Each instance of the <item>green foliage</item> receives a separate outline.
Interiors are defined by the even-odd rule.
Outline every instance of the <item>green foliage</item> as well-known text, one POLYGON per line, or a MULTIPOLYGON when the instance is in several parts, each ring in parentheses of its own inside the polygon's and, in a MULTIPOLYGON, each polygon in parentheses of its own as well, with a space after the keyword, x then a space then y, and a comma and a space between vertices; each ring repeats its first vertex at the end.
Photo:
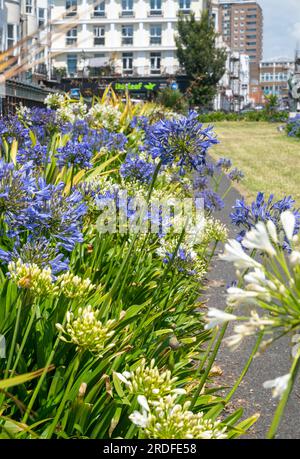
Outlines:
POLYGON ((208 11, 206 10, 202 13, 200 21, 196 19, 194 14, 187 16, 180 16, 178 22, 178 34, 176 38, 177 56, 180 63, 185 69, 191 83, 189 90, 190 95, 193 104, 199 105, 202 107, 209 107, 216 93, 217 84, 223 75, 225 71, 226 53, 225 49, 216 47, 216 41, 217 35, 215 31, 213 22, 208 11))
POLYGON ((270 113, 265 110, 253 111, 255 110, 243 113, 229 113, 218 111, 199 115, 199 120, 204 123, 218 122, 227 121, 238 121, 261 122, 285 122, 288 118, 288 112, 277 112, 277 111, 270 113))
POLYGON ((174 90, 168 87, 158 93, 157 100, 158 103, 165 107, 181 113, 186 113, 188 109, 188 103, 184 94, 181 93, 180 90, 174 90))

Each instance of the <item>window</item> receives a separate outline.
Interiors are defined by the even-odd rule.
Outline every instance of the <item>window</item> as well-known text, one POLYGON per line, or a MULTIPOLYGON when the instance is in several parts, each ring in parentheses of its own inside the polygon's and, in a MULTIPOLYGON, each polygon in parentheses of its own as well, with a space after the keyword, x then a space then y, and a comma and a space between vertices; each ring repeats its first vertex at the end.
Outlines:
POLYGON ((74 76, 76 74, 77 70, 77 56, 76 54, 74 55, 67 55, 67 65, 68 73, 70 76, 74 76))
POLYGON ((33 7, 32 4, 32 0, 26 0, 25 3, 25 12, 28 14, 32 14, 33 7))
POLYGON ((248 40, 249 39, 256 39, 256 34, 252 35, 248 35, 246 36, 248 40))
POLYGON ((247 42, 247 46, 256 46, 256 42, 247 42))
POLYGON ((15 39, 14 38, 14 28, 13 24, 7 24, 7 49, 11 48, 14 44, 15 39))
POLYGON ((122 44, 125 45, 133 45, 133 26, 131 25, 125 25, 123 26, 122 27, 122 44))
POLYGON ((94 44, 95 46, 100 45, 105 45, 105 28, 103 27, 94 27, 94 44))
POLYGON ((122 11, 121 15, 124 16, 132 16, 134 15, 133 10, 133 0, 122 0, 122 11))
POLYGON ((255 18, 258 16, 255 14, 247 14, 247 16, 246 17, 250 19, 251 18, 255 18))
POLYGON ((122 55, 123 71, 124 73, 131 74, 133 71, 133 54, 131 53, 123 53, 122 55))
POLYGON ((150 73, 153 74, 160 74, 161 72, 161 53, 150 53, 150 73))
POLYGON ((160 45, 161 43, 162 29, 161 25, 151 25, 150 30, 150 44, 153 45, 160 45))
POLYGON ((161 15, 162 13, 162 1, 160 0, 150 0, 150 15, 161 15))
POLYGON ((179 8, 180 12, 188 12, 186 13, 190 12, 191 0, 179 0, 179 8))
POLYGON ((105 1, 102 1, 101 3, 94 7, 94 11, 93 15, 96 17, 105 17, 105 1))
POLYGON ((40 27, 44 26, 45 22, 45 8, 38 8, 38 26, 40 27))
POLYGON ((77 40, 77 27, 74 27, 67 32, 66 37, 66 43, 67 45, 76 44, 77 40))
POLYGON ((77 0, 66 0, 66 6, 67 16, 75 16, 77 13, 77 0))

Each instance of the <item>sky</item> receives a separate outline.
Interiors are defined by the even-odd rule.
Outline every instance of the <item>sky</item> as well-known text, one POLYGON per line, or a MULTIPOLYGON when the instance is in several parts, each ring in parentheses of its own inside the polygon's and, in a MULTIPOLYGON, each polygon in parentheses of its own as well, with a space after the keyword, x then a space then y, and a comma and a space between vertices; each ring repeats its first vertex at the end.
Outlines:
POLYGON ((300 51, 300 0, 258 0, 258 2, 263 9, 264 17, 264 59, 269 59, 277 57, 283 57, 294 58, 296 45, 300 51))

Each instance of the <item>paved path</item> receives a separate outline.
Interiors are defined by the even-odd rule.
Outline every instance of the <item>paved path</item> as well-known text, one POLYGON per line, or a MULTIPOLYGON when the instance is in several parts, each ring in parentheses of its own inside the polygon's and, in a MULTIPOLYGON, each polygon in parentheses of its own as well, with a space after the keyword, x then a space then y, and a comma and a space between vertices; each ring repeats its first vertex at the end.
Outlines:
MULTIPOLYGON (((283 375, 288 372, 291 363, 289 341, 284 338, 275 343, 263 354, 255 358, 246 376, 232 399, 232 408, 244 407, 246 417, 258 412, 261 416, 258 421, 247 435, 248 438, 264 438, 270 425, 277 403, 277 399, 272 399, 271 390, 262 387, 264 381, 283 375)), ((233 352, 223 343, 220 349, 217 358, 216 364, 222 369, 223 373, 218 379, 220 384, 232 387, 243 368, 252 349, 255 339, 245 339, 239 349, 233 352)), ((216 256, 212 264, 212 268, 209 274, 210 287, 208 291, 208 307, 225 308, 225 298, 226 286, 235 279, 235 270, 231 264, 220 260, 216 256)), ((300 386, 298 381, 291 396, 278 432, 278 438, 291 439, 300 439, 300 386)), ((218 216, 229 228, 229 237, 235 237, 236 229, 230 222, 229 215, 235 200, 241 197, 236 190, 231 190, 226 199, 226 206, 218 216)), ((230 336, 233 325, 230 325, 225 335, 230 336)), ((225 181, 222 187, 226 187, 225 181)))

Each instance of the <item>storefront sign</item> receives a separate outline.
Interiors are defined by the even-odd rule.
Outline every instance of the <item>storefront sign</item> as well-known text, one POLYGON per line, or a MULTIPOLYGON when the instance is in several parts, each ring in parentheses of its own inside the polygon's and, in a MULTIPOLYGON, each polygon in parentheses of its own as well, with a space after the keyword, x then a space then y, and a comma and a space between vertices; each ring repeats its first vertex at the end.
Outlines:
POLYGON ((144 82, 139 82, 137 83, 115 83, 115 90, 119 90, 126 91, 124 90, 133 91, 140 91, 144 90, 149 91, 153 91, 158 88, 158 83, 148 82, 142 83, 144 82))

